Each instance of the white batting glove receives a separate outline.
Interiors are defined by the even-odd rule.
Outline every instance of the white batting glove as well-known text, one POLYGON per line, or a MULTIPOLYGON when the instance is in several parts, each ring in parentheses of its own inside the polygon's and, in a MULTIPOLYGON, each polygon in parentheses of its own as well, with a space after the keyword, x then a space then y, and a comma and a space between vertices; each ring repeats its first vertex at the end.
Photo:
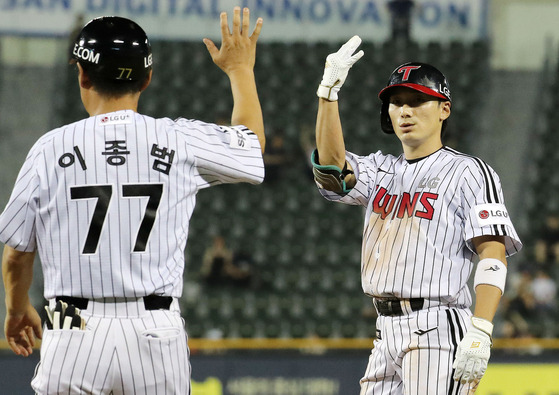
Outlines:
POLYGON ((487 368, 492 342, 491 336, 493 328, 493 324, 487 320, 476 317, 471 317, 472 325, 458 346, 453 367, 455 369, 454 380, 464 383, 469 383, 480 380, 483 376, 487 368))
POLYGON ((362 41, 360 37, 356 35, 349 40, 336 52, 327 56, 323 77, 317 91, 317 96, 330 101, 338 101, 338 92, 344 83, 350 69, 365 53, 361 50, 353 55, 353 54, 362 41))

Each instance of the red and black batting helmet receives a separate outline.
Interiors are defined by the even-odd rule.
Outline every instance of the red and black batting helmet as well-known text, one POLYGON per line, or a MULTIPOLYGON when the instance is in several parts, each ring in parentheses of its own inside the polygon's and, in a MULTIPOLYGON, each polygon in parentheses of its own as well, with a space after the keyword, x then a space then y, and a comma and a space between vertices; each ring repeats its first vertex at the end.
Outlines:
POLYGON ((137 24, 131 20, 122 17, 112 16, 104 16, 92 20, 86 24, 76 38, 71 51, 71 60, 77 61, 90 73, 95 73, 103 79, 109 81, 137 81, 144 80, 148 75, 152 67, 152 55, 150 42, 144 30, 137 24))
POLYGON ((381 127, 384 132, 390 134, 395 133, 388 112, 390 92, 393 88, 400 87, 404 87, 416 90, 444 101, 452 101, 449 84, 443 73, 433 66, 425 63, 415 62, 408 62, 397 67, 391 74, 386 87, 381 90, 378 96, 382 101, 381 112, 381 127))

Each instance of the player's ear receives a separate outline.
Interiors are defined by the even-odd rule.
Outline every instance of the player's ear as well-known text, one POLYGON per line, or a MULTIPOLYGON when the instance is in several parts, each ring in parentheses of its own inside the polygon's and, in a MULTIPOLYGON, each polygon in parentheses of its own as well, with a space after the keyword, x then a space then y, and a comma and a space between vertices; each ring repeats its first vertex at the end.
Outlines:
POLYGON ((142 85, 140 89, 140 92, 143 92, 149 85, 151 81, 152 77, 153 70, 151 70, 146 78, 146 79, 142 85))
POLYGON ((81 88, 88 89, 92 88, 92 84, 87 73, 83 68, 79 62, 77 63, 78 71, 78 77, 79 83, 81 88))
POLYGON ((442 101, 440 105, 441 112, 440 113, 440 120, 441 122, 445 120, 450 116, 451 110, 451 102, 449 101, 442 101))

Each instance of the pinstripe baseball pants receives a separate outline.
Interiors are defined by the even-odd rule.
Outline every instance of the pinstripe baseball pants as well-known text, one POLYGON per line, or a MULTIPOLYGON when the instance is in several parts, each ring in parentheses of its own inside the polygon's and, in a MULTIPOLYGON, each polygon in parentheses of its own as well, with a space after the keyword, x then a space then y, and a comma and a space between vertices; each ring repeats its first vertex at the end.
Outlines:
POLYGON ((190 394, 190 366, 186 332, 176 299, 172 302, 170 310, 158 310, 146 311, 141 299, 115 303, 103 303, 89 300, 88 308, 81 312, 86 321, 86 330, 45 330, 41 347, 41 358, 32 381, 32 387, 39 394, 143 394, 147 395, 162 394, 190 394))
POLYGON ((466 332, 468 319, 471 315, 471 310, 462 308, 449 308, 441 306, 414 312, 400 316, 378 316, 377 321, 377 335, 365 374, 361 381, 361 395, 467 395, 471 389, 469 385, 463 385, 453 380, 453 365, 456 347, 466 332))

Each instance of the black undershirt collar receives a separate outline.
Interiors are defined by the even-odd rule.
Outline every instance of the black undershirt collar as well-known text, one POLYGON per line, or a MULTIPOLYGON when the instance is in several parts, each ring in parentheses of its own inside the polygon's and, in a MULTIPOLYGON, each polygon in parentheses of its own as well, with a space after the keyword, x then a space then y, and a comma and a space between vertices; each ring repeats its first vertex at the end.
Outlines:
POLYGON ((444 148, 444 146, 443 146, 434 152, 426 156, 420 158, 410 159, 412 160, 405 159, 408 164, 413 164, 418 162, 426 158, 427 158, 432 155, 444 148))

